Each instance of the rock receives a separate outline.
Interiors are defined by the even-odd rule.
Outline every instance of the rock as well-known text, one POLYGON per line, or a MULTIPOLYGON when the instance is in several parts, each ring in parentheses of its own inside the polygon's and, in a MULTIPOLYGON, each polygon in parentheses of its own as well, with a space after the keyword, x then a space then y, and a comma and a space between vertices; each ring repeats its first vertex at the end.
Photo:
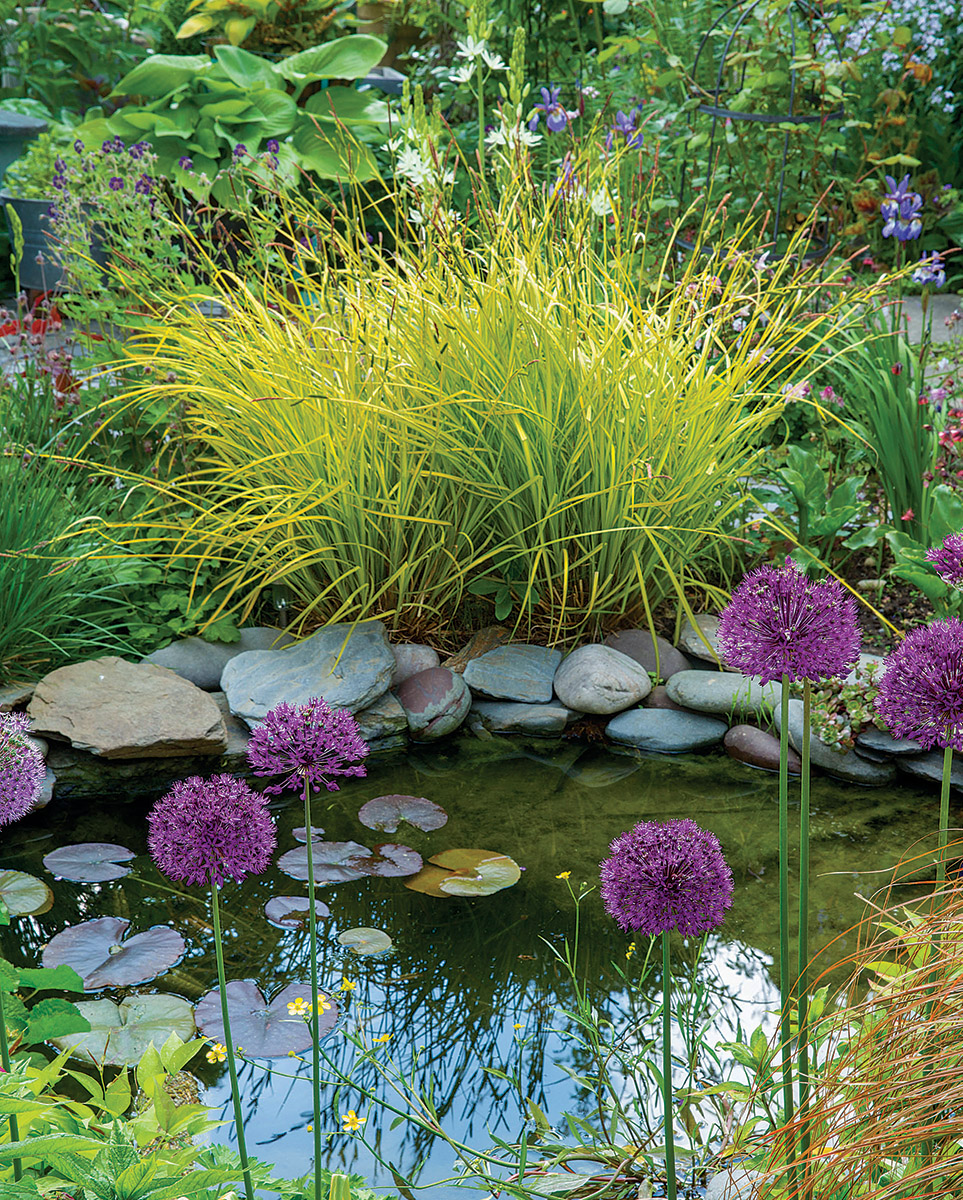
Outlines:
POLYGON ((418 741, 434 740, 456 730, 466 717, 471 706, 471 692, 460 675, 448 668, 438 667, 419 672, 402 683, 396 693, 406 715, 411 736, 418 741))
POLYGON ((462 676, 474 692, 493 699, 515 701, 528 704, 549 703, 553 698, 553 681, 562 656, 560 651, 537 645, 515 644, 497 647, 469 661, 462 676))
POLYGON ((863 750, 894 757, 900 757, 908 755, 919 755, 922 751, 920 744, 910 739, 896 739, 886 732, 873 727, 869 727, 858 734, 855 739, 855 748, 858 754, 863 750))
MULTIPOLYGON (((730 757, 754 767, 772 771, 779 771, 780 749, 779 739, 771 734, 751 725, 741 724, 730 727, 723 740, 723 744, 730 757)), ((801 770, 801 760, 795 750, 790 746, 788 752, 788 766, 790 774, 798 775, 801 770)))
POLYGON ((695 625, 687 620, 682 629, 679 641, 679 648, 687 655, 703 661, 708 661, 727 670, 731 670, 725 664, 718 646, 718 635, 719 617, 713 614, 700 614, 695 617, 695 625))
MULTIPOLYGON (((943 750, 937 750, 914 756, 899 757, 895 761, 900 771, 914 777, 938 784, 942 782, 943 750)), ((963 790, 963 765, 958 754, 954 754, 950 777, 951 787, 955 790, 963 790)))
POLYGON ((27 683, 0 688, 0 713, 8 713, 26 706, 34 693, 35 685, 27 683))
POLYGON ((470 720, 478 722, 488 732, 525 733, 540 735, 558 734, 579 715, 560 704, 542 704, 475 700, 471 707, 470 720))
MULTIPOLYGON (((810 755, 812 764, 841 779, 870 786, 882 786, 889 783, 894 779, 896 771, 892 763, 873 763, 856 754, 853 750, 839 750, 828 746, 815 736, 811 736, 810 755)), ((790 699, 789 704, 789 743, 798 751, 802 750, 803 701, 799 699, 790 699)), ((778 706, 773 715, 773 720, 778 733, 781 726, 781 713, 778 706)))
POLYGON ((209 693, 221 712, 224 721, 227 738, 226 748, 224 752, 227 756, 243 757, 246 753, 250 737, 250 732, 247 726, 231 713, 228 699, 225 693, 221 691, 209 693))
MULTIPOLYGON (((857 667, 853 668, 845 678, 844 684, 854 684, 856 681, 856 673, 857 669, 866 667, 873 664, 882 665, 885 661, 885 657, 881 655, 869 652, 864 652, 859 654, 857 667)), ((879 672, 876 677, 879 678, 879 672)))
POLYGON ((357 624, 341 623, 327 626, 311 636, 285 649, 248 651, 237 655, 228 662, 222 674, 222 686, 229 699, 231 711, 247 722, 260 720, 279 703, 304 704, 313 697, 321 697, 333 708, 346 708, 355 713, 369 706, 387 690, 396 664, 381 621, 367 621, 357 624))
POLYGON ((39 682, 28 710, 35 731, 64 737, 75 747, 109 759, 163 758, 205 754, 223 754, 228 739, 222 714, 210 696, 171 671, 149 664, 134 664, 112 655, 56 669, 39 682))
POLYGON ((418 672, 440 666, 440 658, 437 652, 432 647, 422 644, 414 643, 406 644, 391 645, 392 652, 396 664, 391 683, 393 689, 405 680, 418 672))
POLYGON ((674 674, 666 685, 667 694, 676 704, 691 710, 716 714, 739 720, 764 716, 768 718, 780 702, 781 686, 774 683, 763 685, 745 675, 728 672, 687 670, 674 674))
POLYGON ((179 639, 145 657, 142 661, 167 668, 204 690, 215 691, 220 689, 222 672, 228 661, 243 652, 282 647, 296 641, 293 637, 274 628, 264 627, 251 627, 240 630, 240 639, 235 642, 208 641, 196 636, 179 639))
POLYGON ((759 1186, 763 1180, 763 1176, 757 1172, 734 1165, 714 1174, 709 1181, 704 1200, 755 1200, 760 1193, 759 1186))
POLYGON ((681 712, 686 710, 672 700, 669 696, 665 685, 661 684, 655 686, 643 702, 646 708, 681 712))
POLYGON ((52 800, 57 779, 53 770, 48 767, 45 770, 44 781, 40 792, 28 811, 31 813, 38 811, 46 807, 52 800))
POLYGON ((634 628, 608 635, 604 640, 604 644, 630 657, 644 669, 666 680, 676 673, 689 668, 689 661, 670 643, 656 634, 654 647, 651 633, 645 630, 634 628), (658 664, 656 660, 655 645, 658 647, 658 664))
POLYGON ((404 708, 395 696, 388 692, 366 708, 355 714, 361 737, 370 746, 374 743, 383 744, 383 739, 395 738, 402 734, 407 735, 408 721, 404 708))
POLYGON ((45 739, 28 735, 25 735, 27 742, 35 747, 43 757, 47 756, 49 749, 49 744, 45 739))
POLYGON ((511 640, 511 633, 507 628, 496 625, 486 627, 475 633, 466 645, 454 655, 443 661, 442 666, 458 674, 463 673, 469 661, 486 653, 498 646, 506 644, 511 640))
POLYGON ((648 675, 636 661, 618 651, 599 643, 580 647, 570 653, 557 669, 554 680, 555 691, 562 704, 576 711, 603 715, 619 712, 637 704, 650 693, 652 685, 648 675))
POLYGON ((678 753, 700 749, 717 744, 727 732, 726 723, 710 717, 668 710, 642 708, 621 713, 606 724, 605 733, 614 742, 641 750, 663 753, 678 753))

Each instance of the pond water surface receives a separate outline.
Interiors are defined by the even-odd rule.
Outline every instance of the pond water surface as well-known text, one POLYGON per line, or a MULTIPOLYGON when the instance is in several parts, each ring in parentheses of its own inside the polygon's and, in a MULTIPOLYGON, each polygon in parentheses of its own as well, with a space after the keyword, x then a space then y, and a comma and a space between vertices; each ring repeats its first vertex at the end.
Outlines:
MULTIPOLYGON (((321 924, 322 988, 335 989, 344 975, 357 983, 346 1007, 349 1019, 362 1021, 369 1038, 390 1034, 382 1048, 433 1100, 447 1128, 464 1141, 484 1148, 490 1133, 515 1139, 529 1116, 528 1099, 558 1121, 563 1112, 590 1114, 591 1103, 568 1073, 581 1065, 570 1022, 559 1009, 572 1005, 571 985, 553 952, 574 937, 575 907, 568 885, 594 884, 611 839, 638 821, 689 817, 718 835, 736 882, 733 905, 723 928, 709 939, 704 965, 712 1018, 710 1041, 732 1036, 737 1026, 769 1025, 778 994, 775 960, 778 938, 776 779, 716 755, 630 759, 579 746, 464 741, 369 763, 369 774, 315 800, 313 818, 330 840, 405 841, 426 857, 450 847, 477 847, 509 855, 524 868, 519 884, 487 898, 442 900, 411 892, 396 878, 372 878, 326 887, 319 893, 332 912, 321 924), (362 803, 392 792, 428 797, 449 813, 447 826, 428 834, 403 826, 393 835, 371 834, 356 819, 362 803), (363 959, 336 943, 337 933, 358 926, 385 930, 395 946, 387 956, 363 959), (482 1070, 486 1065, 518 1072, 519 1087, 482 1070)), ((14 962, 35 965, 45 942, 67 925, 105 914, 131 918, 133 933, 157 923, 173 924, 187 940, 187 954, 177 967, 142 991, 170 991, 195 1001, 216 983, 207 898, 195 889, 166 888, 146 853, 146 815, 152 799, 56 800, 49 809, 4 831, 0 865, 46 877, 56 896, 51 911, 0 930, 0 951, 14 962), (97 885, 52 881, 40 859, 54 847, 81 841, 120 842, 138 853, 131 876, 97 885)), ((939 794, 911 788, 873 790, 816 778, 813 789, 812 844, 814 949, 832 943, 836 959, 853 947, 844 934, 865 912, 860 896, 873 894, 908 847, 937 826, 939 794)), ((268 994, 308 976, 307 934, 273 928, 262 916, 271 896, 298 894, 304 888, 273 868, 265 875, 224 889, 228 976, 255 979, 268 994)), ((274 1059, 242 1070, 249 1150, 288 1176, 311 1167, 310 1084, 292 1059, 274 1059)), ((653 985, 626 987, 641 954, 626 959, 629 944, 592 893, 580 905, 579 969, 600 1009, 616 1022, 643 1022, 653 1002, 653 985)), ((367 1116, 364 1132, 382 1159, 410 1171, 424 1159, 424 1184, 451 1174, 453 1151, 404 1124, 392 1131, 363 1096, 344 1093, 337 1103, 367 1116)), ((327 1167, 361 1172, 377 1186, 393 1189, 392 1175, 358 1139, 343 1133, 330 1115, 327 1167)), ((229 1114, 226 1069, 198 1059, 193 1066, 206 1085, 205 1100, 229 1114)), ((304 821, 295 796, 274 803, 280 853, 296 845, 291 832, 304 821)), ((331 1056, 347 1064, 348 1048, 336 1033, 324 1043, 331 1056)), ((680 971, 692 951, 679 940, 676 950, 680 971)), ((213 1134, 214 1140, 231 1141, 229 1123, 213 1134)), ((356 1081, 379 1088, 368 1070, 356 1081)))

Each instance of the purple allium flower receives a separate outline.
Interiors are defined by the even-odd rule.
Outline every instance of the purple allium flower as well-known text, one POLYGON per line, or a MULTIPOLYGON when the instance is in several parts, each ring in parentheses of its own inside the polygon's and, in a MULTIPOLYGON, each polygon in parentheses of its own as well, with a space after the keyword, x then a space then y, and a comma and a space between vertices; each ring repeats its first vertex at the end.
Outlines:
POLYGON ((963 623, 954 617, 911 630, 896 650, 886 659, 875 706, 894 738, 912 739, 925 748, 950 746, 963 753, 963 623))
POLYGON ((367 772, 361 761, 368 753, 368 747, 359 734, 357 722, 347 709, 331 709, 324 700, 316 697, 297 707, 282 702, 271 710, 253 732, 248 745, 247 758, 257 775, 286 775, 285 779, 264 789, 271 793, 280 793, 286 789, 301 790, 306 778, 317 792, 322 785, 329 791, 339 790, 331 776, 364 776, 367 772))
POLYGON ((920 194, 909 190, 910 177, 908 172, 897 185, 893 177, 886 175, 885 181, 889 189, 880 205, 880 211, 884 224, 881 232, 884 238, 895 235, 900 242, 917 239, 922 231, 920 216, 923 202, 920 194))
POLYGON ((697 936, 719 925, 732 902, 733 880, 716 837, 689 819, 639 823, 631 831, 621 834, 610 845, 610 855, 600 866, 602 897, 606 910, 624 931, 654 935, 677 928, 683 936, 697 936))
POLYGON ((946 274, 943 259, 939 253, 934 252, 931 256, 921 256, 919 263, 912 276, 914 282, 925 285, 932 284, 937 289, 942 288, 946 281, 946 274))
POLYGON ((549 131, 553 133, 562 132, 570 120, 575 119, 578 115, 578 111, 567 111, 560 102, 561 87, 550 88, 542 87, 540 90, 543 102, 534 106, 534 114, 528 123, 529 130, 534 132, 538 127, 540 115, 544 114, 549 131))
POLYGON ((963 587, 963 533, 948 534, 944 539, 942 547, 928 550, 925 557, 933 563, 939 576, 947 583, 955 587, 963 587))
POLYGON ((249 874, 259 874, 267 868, 276 842, 275 830, 263 796, 253 791, 246 783, 226 773, 205 780, 197 776, 173 783, 172 789, 155 805, 148 818, 148 845, 155 862, 169 878, 190 884, 219 886, 229 877, 238 880, 249 874))
POLYGON ((118 176, 114 176, 109 179, 108 184, 111 190, 118 191, 124 189, 124 180, 118 176))
POLYGON ((266 151, 272 154, 278 154, 280 146, 278 139, 270 138, 266 141, 265 147, 266 151))
POLYGON ((45 767, 42 755, 37 747, 27 739, 28 719, 24 714, 7 713, 0 715, 0 827, 20 819, 28 813, 41 792, 45 775, 45 767))
POLYGON ((143 195, 150 195, 153 189, 153 179, 145 174, 142 174, 135 183, 135 193, 143 195))
POLYGON ((727 664, 766 683, 781 679, 784 674, 794 681, 805 679, 816 681, 847 674, 858 660, 860 640, 854 598, 835 580, 813 582, 787 558, 785 569, 765 565, 747 574, 722 613, 718 631, 719 644, 727 664))
POLYGON ((246 145, 243 143, 237 143, 233 150, 233 155, 234 159, 239 159, 248 153, 246 145))
POLYGON ((191 157, 185 155, 180 157, 177 164, 184 170, 193 170, 193 162, 191 157))

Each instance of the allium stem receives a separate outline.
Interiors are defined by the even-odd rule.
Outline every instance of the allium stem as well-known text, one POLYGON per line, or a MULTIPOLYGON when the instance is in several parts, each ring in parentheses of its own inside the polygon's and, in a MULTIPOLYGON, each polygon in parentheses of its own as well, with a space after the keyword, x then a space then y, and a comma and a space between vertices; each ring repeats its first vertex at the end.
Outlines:
POLYGON ((674 1135, 672 1069, 671 1036, 671 969, 669 948, 669 931, 662 932, 662 972, 663 994, 662 1029, 662 1082, 664 1117, 665 1161, 667 1179, 666 1192, 667 1200, 676 1200, 676 1181, 674 1135))
MULTIPOLYGON (((3 989, 0 989, 0 1064, 5 1072, 10 1072, 10 1063, 9 1050, 6 1031, 5 1016, 3 1000, 3 989)), ((9 1119, 11 1141, 19 1141, 20 1137, 18 1121, 16 1115, 11 1113, 9 1119)), ((19 1181, 22 1176, 22 1161, 16 1157, 13 1161, 14 1180, 19 1181)))
POLYGON ((946 873, 946 850, 948 839, 949 811, 949 792, 952 767, 953 745, 947 745, 944 749, 944 753, 941 782, 940 816, 939 821, 939 845, 938 850, 939 860, 937 866, 937 883, 941 885, 945 883, 946 873))
POLYGON ((797 993, 799 1081, 799 1109, 802 1120, 801 1155, 805 1161, 809 1147, 809 1133, 805 1118, 808 1107, 809 1079, 808 1010, 809 922, 810 797, 811 701, 811 682, 806 678, 803 685, 803 725, 800 802, 799 913, 798 947, 799 951, 797 993))
POLYGON ((322 1200, 322 1183, 320 1171, 322 1148, 321 1113, 320 1041, 319 1030, 319 990, 315 877, 312 840, 313 834, 311 811, 311 782, 306 772, 304 780, 304 814, 306 841, 310 973, 312 994, 310 1023, 312 1036, 312 1070, 315 1200, 322 1200))
POLYGON ((787 1125, 792 1121, 794 1110, 792 1078, 791 1005, 792 978, 789 949, 788 805, 789 696, 789 676, 784 672, 781 684, 780 752, 778 797, 779 809, 779 919, 781 1026, 784 1120, 787 1125))
POLYGON ((211 890, 215 952, 225 1044, 230 1078, 239 1156, 241 1160, 243 1178, 247 1200, 255 1200, 246 1146, 240 1096, 228 1007, 218 896, 218 886, 212 883, 211 890))

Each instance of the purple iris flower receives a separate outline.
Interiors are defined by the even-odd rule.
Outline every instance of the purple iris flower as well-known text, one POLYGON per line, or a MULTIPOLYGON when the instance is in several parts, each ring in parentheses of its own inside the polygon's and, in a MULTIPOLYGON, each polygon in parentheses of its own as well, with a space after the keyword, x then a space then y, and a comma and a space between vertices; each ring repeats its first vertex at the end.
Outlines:
POLYGON ((910 176, 907 172, 897 185, 893 177, 886 175, 885 181, 889 189, 880 205, 880 211, 884 221, 882 232, 883 237, 895 236, 901 242, 918 239, 922 231, 920 216, 923 204, 921 195, 909 189, 910 176))
POLYGON ((635 149, 641 147, 644 139, 642 131, 637 128, 638 108, 633 108, 628 114, 618 109, 615 120, 606 138, 606 150, 611 151, 616 135, 624 138, 629 149, 635 149))
POLYGON ((931 256, 921 256, 918 267, 914 271, 912 277, 914 282, 925 285, 932 284, 937 290, 945 285, 946 279, 945 267, 942 257, 939 253, 934 252, 931 256))
POLYGON ((533 132, 537 129, 541 114, 545 116, 547 128, 551 133, 557 133, 564 130, 569 121, 578 116, 577 111, 567 111, 560 102, 561 87, 549 88, 543 86, 540 90, 542 98, 542 103, 534 105, 536 111, 528 123, 529 130, 533 132))

